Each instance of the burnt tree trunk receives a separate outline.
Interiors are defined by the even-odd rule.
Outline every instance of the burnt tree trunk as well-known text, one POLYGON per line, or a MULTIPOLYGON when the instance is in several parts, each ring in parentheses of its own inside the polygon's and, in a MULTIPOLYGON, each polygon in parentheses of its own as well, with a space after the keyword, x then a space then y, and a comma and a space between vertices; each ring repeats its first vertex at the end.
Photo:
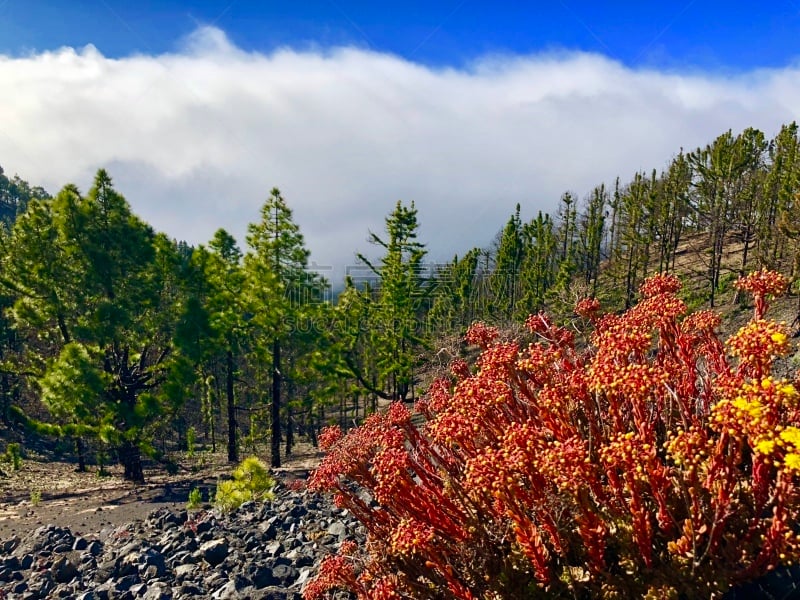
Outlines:
POLYGON ((271 415, 272 419, 271 430, 271 467, 276 468, 281 466, 280 450, 281 434, 280 420, 281 384, 280 361, 280 342, 276 339, 273 343, 273 363, 272 400, 271 415))
POLYGON ((287 457, 291 456, 292 450, 294 443, 294 432, 293 419, 291 407, 287 404, 287 412, 286 435, 285 454, 287 457))
POLYGON ((228 439, 227 450, 229 463, 234 463, 238 462, 237 430, 236 411, 234 392, 234 367, 233 352, 229 349, 226 355, 226 388, 228 421, 228 439))
POLYGON ((124 469, 124 479, 135 483, 142 484, 145 482, 141 458, 141 452, 138 444, 125 440, 120 446, 118 450, 119 459, 124 469))
POLYGON ((11 402, 11 387, 9 384, 8 375, 4 374, 0 380, 0 421, 6 425, 10 424, 9 414, 11 402))
POLYGON ((77 471, 82 473, 86 472, 85 449, 85 445, 82 438, 76 436, 75 441, 75 449, 78 460, 78 466, 77 471))

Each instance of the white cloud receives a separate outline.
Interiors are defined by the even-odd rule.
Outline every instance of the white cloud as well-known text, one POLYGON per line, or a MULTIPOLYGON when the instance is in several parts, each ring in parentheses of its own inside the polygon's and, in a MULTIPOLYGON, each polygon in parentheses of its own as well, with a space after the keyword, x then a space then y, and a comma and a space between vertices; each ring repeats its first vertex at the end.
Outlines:
POLYGON ((202 244, 222 225, 244 242, 245 224, 258 218, 258 209, 272 187, 279 186, 293 209, 318 264, 351 264, 355 250, 368 252, 367 229, 379 230, 397 199, 415 200, 420 211, 421 235, 437 261, 488 242, 520 201, 526 218, 553 207, 567 188, 582 196, 598 183, 630 178, 636 169, 662 168, 677 150, 706 144, 728 128, 758 127, 773 136, 782 123, 795 119, 800 101, 800 69, 796 66, 729 76, 630 69, 598 54, 550 53, 528 56, 488 56, 465 70, 428 68, 394 56, 359 49, 281 50, 265 55, 237 49, 218 28, 202 27, 189 36, 179 51, 162 55, 108 59, 92 46, 0 59, 0 165, 54 192, 71 180, 85 189, 99 166, 107 169, 140 216, 175 238, 202 244))

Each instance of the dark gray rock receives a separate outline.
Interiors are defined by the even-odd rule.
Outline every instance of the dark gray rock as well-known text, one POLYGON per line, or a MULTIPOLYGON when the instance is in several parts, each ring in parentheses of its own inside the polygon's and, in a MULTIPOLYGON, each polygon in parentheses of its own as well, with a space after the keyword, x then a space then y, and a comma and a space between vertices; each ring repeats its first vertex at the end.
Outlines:
MULTIPOLYGON (((312 579, 323 557, 336 552, 344 539, 364 543, 364 530, 349 513, 333 508, 327 498, 291 492, 286 488, 278 488, 276 500, 268 504, 246 503, 234 513, 221 515, 208 510, 189 514, 164 508, 154 511, 143 521, 121 527, 108 527, 99 532, 76 537, 67 529, 47 524, 24 535, 0 542, 0 598, 76 598, 80 600, 179 600, 194 598, 223 598, 259 600, 301 600, 303 587, 312 579)), ((337 593, 336 599, 352 598, 349 594, 337 593)))
POLYGON ((53 564, 50 570, 54 580, 58 583, 67 583, 73 580, 79 573, 77 567, 65 556, 60 556, 53 564))
POLYGON ((139 557, 139 568, 140 574, 146 572, 148 575, 147 579, 164 576, 166 570, 165 557, 159 552, 151 548, 144 551, 139 557))
POLYGON ((278 532, 276 525, 277 517, 273 517, 268 520, 260 524, 259 524, 258 528, 261 533, 261 538, 263 541, 272 540, 277 536, 278 532))
POLYGON ((208 541, 202 544, 199 549, 198 552, 201 558, 211 565, 215 566, 223 562, 228 555, 229 547, 227 540, 223 538, 208 541))
POLYGON ((212 530, 214 526, 213 519, 207 519, 197 523, 196 528, 197 535, 201 535, 212 530))
POLYGON ((142 597, 145 600, 171 600, 173 596, 172 588, 167 584, 163 582, 157 582, 149 585, 146 591, 142 597))
POLYGON ((133 574, 129 575, 126 575, 118 579, 114 587, 117 592, 123 592, 130 591, 133 586, 141 582, 137 574, 133 574))
POLYGON ((88 544, 86 550, 93 556, 99 556, 102 551, 102 545, 99 541, 95 540, 88 544))
POLYGON ((276 585, 279 583, 272 573, 272 567, 262 564, 251 564, 246 567, 246 573, 256 589, 262 589, 267 587, 276 585))
POLYGON ((287 587, 293 583, 299 576, 299 572, 292 566, 284 564, 277 564, 272 570, 272 574, 275 579, 282 586, 287 587))
POLYGON ((344 541, 348 534, 347 527, 344 522, 340 521, 335 521, 329 525, 326 531, 330 535, 337 537, 340 541, 344 541))
POLYGON ((196 564, 181 564, 174 569, 174 575, 179 581, 186 580, 193 580, 200 569, 196 564))
POLYGON ((283 544, 280 540, 276 540, 271 542, 265 546, 264 551, 267 555, 273 557, 281 555, 285 552, 285 548, 283 544))
POLYGON ((29 588, 28 593, 34 595, 31 597, 46 598, 55 587, 55 583, 50 573, 48 572, 38 572, 32 573, 28 582, 29 588))
POLYGON ((28 590, 28 586, 27 582, 19 582, 12 586, 11 591, 12 593, 17 595, 22 594, 27 590, 28 590))
POLYGON ((81 537, 76 537, 71 549, 77 551, 81 551, 87 549, 89 543, 85 538, 81 537))
POLYGON ((98 565, 94 575, 94 580, 100 584, 104 583, 115 576, 116 568, 116 561, 112 560, 108 560, 98 565))
POLYGON ((179 594, 184 597, 198 597, 204 595, 205 591, 204 588, 194 583, 184 583, 179 590, 179 594))
POLYGON ((20 539, 17 535, 7 540, 0 542, 0 550, 3 554, 7 554, 12 552, 20 543, 20 539))
POLYGON ((116 577, 125 577, 133 575, 138 575, 139 567, 138 569, 139 555, 136 551, 125 555, 120 559, 116 561, 114 575, 116 577))

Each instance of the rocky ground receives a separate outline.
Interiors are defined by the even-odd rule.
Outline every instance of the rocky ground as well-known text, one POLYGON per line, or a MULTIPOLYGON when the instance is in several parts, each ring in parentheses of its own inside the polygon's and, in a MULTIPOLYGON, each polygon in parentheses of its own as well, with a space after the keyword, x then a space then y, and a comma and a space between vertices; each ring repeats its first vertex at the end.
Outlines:
POLYGON ((68 527, 51 524, 42 525, 26 533, 0 541, 0 599, 76 598, 80 600, 131 599, 161 600, 190 598, 299 600, 305 583, 312 577, 322 559, 337 550, 343 541, 350 539, 360 544, 365 540, 362 528, 347 512, 333 507, 326 498, 293 490, 279 482, 275 500, 264 504, 248 503, 228 515, 205 509, 194 511, 169 506, 154 510, 144 520, 78 535, 68 527))
POLYGON ((147 484, 137 486, 123 480, 118 466, 101 478, 96 472, 76 473, 74 464, 55 461, 46 456, 26 455, 20 471, 10 471, 5 464, 0 480, 0 599, 69 598, 97 599, 132 598, 300 598, 300 592, 324 556, 337 550, 343 539, 361 540, 360 530, 350 516, 334 508, 326 499, 290 489, 317 465, 322 455, 308 444, 302 444, 275 474, 279 481, 276 500, 262 505, 249 504, 230 514, 219 514, 208 503, 200 510, 186 511, 189 490, 199 488, 206 500, 212 497, 218 481, 232 471, 224 456, 204 453, 189 459, 183 456, 178 473, 169 475, 156 464, 146 471, 147 484))

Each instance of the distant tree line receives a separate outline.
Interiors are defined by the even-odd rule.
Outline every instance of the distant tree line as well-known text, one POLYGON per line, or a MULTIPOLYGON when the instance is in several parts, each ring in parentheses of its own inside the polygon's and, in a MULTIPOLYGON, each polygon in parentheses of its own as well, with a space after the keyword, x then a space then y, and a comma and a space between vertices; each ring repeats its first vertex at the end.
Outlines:
POLYGON ((719 293, 733 278, 755 268, 784 268, 795 282, 800 274, 798 259, 798 177, 800 173, 798 126, 793 123, 783 126, 775 139, 767 140, 762 132, 749 128, 735 136, 730 130, 708 145, 690 152, 680 151, 662 171, 636 172, 627 183, 617 178, 612 186, 598 185, 581 201, 571 191, 563 194, 554 215, 539 213, 530 222, 522 222, 519 205, 489 249, 476 248, 441 268, 438 289, 429 317, 436 323, 462 326, 477 318, 493 321, 518 319, 542 309, 558 310, 563 300, 574 301, 578 295, 601 295, 610 309, 630 307, 640 283, 650 274, 676 271, 680 256, 686 257, 684 269, 702 292, 695 300, 716 307, 719 293), (734 265, 724 258, 734 249, 737 261, 734 265))

